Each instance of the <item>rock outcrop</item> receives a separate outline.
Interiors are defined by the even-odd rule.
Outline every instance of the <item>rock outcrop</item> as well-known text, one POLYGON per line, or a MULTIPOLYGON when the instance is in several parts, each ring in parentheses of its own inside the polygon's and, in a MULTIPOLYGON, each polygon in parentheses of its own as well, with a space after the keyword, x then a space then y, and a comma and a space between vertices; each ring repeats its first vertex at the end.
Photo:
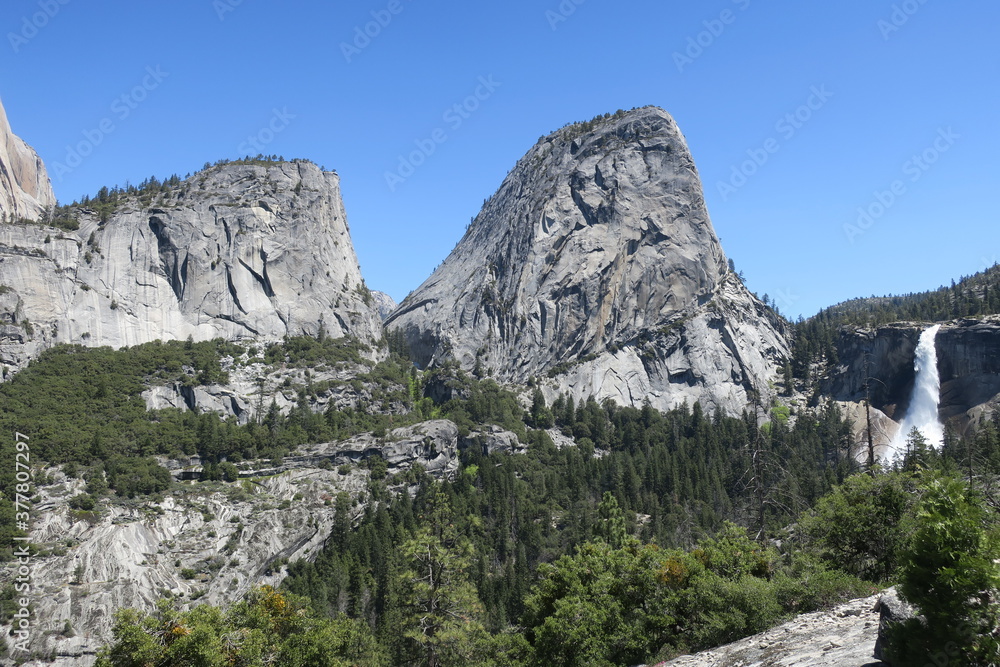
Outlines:
POLYGON ((879 631, 879 615, 875 609, 879 596, 852 600, 831 610, 804 614, 780 626, 729 645, 661 663, 656 667, 712 667, 746 665, 833 667, 876 667, 883 664, 872 658, 879 631))
POLYGON ((917 616, 916 608, 902 599, 895 588, 889 588, 880 598, 875 608, 880 617, 877 641, 873 655, 880 660, 888 660, 887 650, 890 630, 895 626, 917 616))
POLYGON ((550 376, 549 392, 568 391, 579 399, 591 395, 635 406, 648 399, 655 408, 672 408, 686 400, 739 413, 754 390, 765 394, 777 364, 788 352, 781 320, 749 293, 730 270, 705 208, 700 179, 683 137, 672 118, 661 109, 650 107, 567 127, 541 139, 516 165, 494 196, 490 198, 451 254, 426 282, 408 296, 385 325, 402 329, 419 364, 426 365, 450 359, 503 381, 524 382, 530 378, 550 376))
POLYGON ((374 301, 374 306, 380 317, 384 320, 389 317, 398 305, 391 296, 383 292, 375 290, 372 294, 374 301))
POLYGON ((876 460, 884 460, 890 458, 891 454, 890 447, 901 425, 874 406, 870 408, 870 415, 866 415, 866 409, 864 403, 860 402, 836 402, 842 416, 851 426, 850 440, 848 444, 852 458, 860 464, 865 464, 868 459, 868 425, 870 417, 874 455, 876 460))
POLYGON ((960 432, 965 432, 967 428, 995 415, 1000 407, 1000 317, 995 316, 981 319, 960 320, 953 326, 944 325, 938 335, 939 369, 941 380, 941 415, 943 419, 953 422, 960 432))
MULTIPOLYGON (((333 498, 342 491, 357 500, 368 489, 369 474, 362 466, 353 465, 373 456, 381 456, 391 473, 403 472, 417 465, 439 479, 454 475, 459 466, 459 450, 467 446, 482 446, 484 450, 508 452, 521 448, 515 435, 495 427, 472 432, 463 440, 454 421, 433 420, 393 430, 380 439, 366 433, 344 441, 303 447, 298 455, 285 457, 279 466, 241 470, 241 482, 207 487, 196 486, 161 500, 103 502, 95 513, 71 510, 66 501, 84 490, 84 482, 49 469, 56 482, 39 488, 38 517, 31 530, 31 541, 46 550, 34 559, 33 599, 36 622, 31 649, 37 656, 57 655, 57 667, 87 667, 93 663, 97 650, 109 641, 114 611, 123 608, 153 609, 158 598, 173 597, 182 603, 228 605, 240 599, 252 586, 277 585, 285 575, 279 559, 314 559, 329 537, 334 517, 333 498), (67 620, 71 623, 72 633, 62 631, 67 620)), ((191 462, 163 461, 178 479, 196 479, 199 466, 186 466, 191 462)), ((13 580, 16 562, 0 568, 3 578, 13 580)), ((363 502, 356 509, 358 516, 365 510, 363 502)))
MULTIPOLYGON (((87 667, 93 664, 97 651, 109 641, 114 612, 123 608, 154 609, 156 600, 166 597, 193 604, 232 604, 254 586, 278 583, 285 576, 278 559, 313 558, 324 545, 332 527, 335 512, 328 502, 342 491, 356 497, 366 489, 367 472, 357 469, 344 476, 333 470, 311 469, 226 486, 215 492, 195 491, 168 497, 160 502, 110 504, 94 513, 71 510, 65 499, 83 490, 84 482, 61 477, 59 483, 40 488, 39 512, 31 533, 31 540, 46 550, 33 559, 32 594, 35 621, 30 648, 34 656, 55 656, 58 667, 87 667)), ((14 578, 9 566, 4 569, 4 578, 14 578)), ((47 659, 27 663, 33 665, 51 664, 47 659)))
POLYGON ((19 137, 13 134, 4 109, 0 101, 0 222, 21 220, 40 220, 47 211, 57 204, 46 169, 42 161, 35 151, 19 137))
POLYGON ((34 225, 0 225, 0 335, 0 359, 6 366, 19 366, 43 347, 62 342, 119 347, 163 339, 259 338, 276 340, 286 335, 317 334, 322 327, 329 336, 354 336, 368 343, 381 337, 381 324, 370 293, 363 282, 349 233, 336 172, 324 172, 309 162, 261 164, 235 163, 208 168, 154 198, 128 197, 104 220, 96 211, 78 209, 79 230, 70 232, 34 225))

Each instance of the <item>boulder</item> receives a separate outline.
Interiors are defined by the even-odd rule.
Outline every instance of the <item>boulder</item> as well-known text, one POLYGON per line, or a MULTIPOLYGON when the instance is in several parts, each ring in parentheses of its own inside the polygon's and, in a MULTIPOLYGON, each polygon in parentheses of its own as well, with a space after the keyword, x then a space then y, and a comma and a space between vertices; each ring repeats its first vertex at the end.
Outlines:
POLYGON ((878 635, 873 655, 888 665, 892 664, 886 658, 885 651, 888 639, 887 633, 895 625, 910 619, 916 616, 915 608, 901 598, 895 588, 890 588, 881 595, 873 609, 879 613, 879 620, 878 635))

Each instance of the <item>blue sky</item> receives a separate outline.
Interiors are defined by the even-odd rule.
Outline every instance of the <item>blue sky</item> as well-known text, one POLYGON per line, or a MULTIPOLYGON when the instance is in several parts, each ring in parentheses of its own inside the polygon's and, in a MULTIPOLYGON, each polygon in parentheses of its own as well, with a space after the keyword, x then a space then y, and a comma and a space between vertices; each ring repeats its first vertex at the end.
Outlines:
POLYGON ((536 138, 572 121, 649 103, 669 110, 685 133, 704 182, 709 211, 724 248, 757 294, 770 294, 784 313, 796 318, 850 297, 925 290, 982 269, 1000 259, 1000 221, 995 196, 1000 150, 1000 49, 995 45, 1000 6, 991 0, 843 0, 837 3, 782 0, 715 0, 699 3, 593 0, 511 0, 501 3, 364 0, 334 4, 325 0, 176 0, 167 4, 144 0, 6 0, 0 10, 0 94, 15 132, 32 144, 47 163, 59 201, 67 202, 107 185, 197 171, 204 163, 257 151, 306 158, 339 172, 355 246, 368 285, 400 299, 424 280, 457 242, 470 219, 536 138), (418 165, 400 166, 400 157, 416 152, 418 165))

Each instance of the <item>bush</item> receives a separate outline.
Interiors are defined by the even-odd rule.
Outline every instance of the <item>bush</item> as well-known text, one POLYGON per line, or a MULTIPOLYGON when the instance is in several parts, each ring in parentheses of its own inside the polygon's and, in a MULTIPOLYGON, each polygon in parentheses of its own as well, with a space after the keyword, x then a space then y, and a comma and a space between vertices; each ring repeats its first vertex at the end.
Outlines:
POLYGON ((105 467, 109 486, 117 492, 119 496, 132 498, 137 495, 147 495, 162 492, 168 489, 172 481, 172 477, 167 469, 161 466, 152 458, 136 458, 116 457, 107 463, 105 467))
POLYGON ((223 462, 218 466, 222 479, 227 482, 236 482, 239 478, 239 470, 233 463, 227 462, 223 462))
POLYGON ((636 664, 682 652, 706 649, 766 630, 792 614, 807 612, 870 592, 868 586, 852 576, 830 570, 813 558, 798 557, 783 565, 778 553, 751 540, 744 529, 727 523, 715 538, 702 540, 693 551, 662 550, 626 537, 620 549, 605 542, 585 543, 573 557, 565 556, 538 569, 541 579, 525 600, 526 613, 523 620, 539 661, 545 665, 636 664))
POLYGON ((922 615, 893 628, 889 640, 889 656, 893 664, 923 666, 933 656, 943 655, 946 664, 950 658, 963 665, 994 665, 1000 661, 1000 643, 993 634, 1000 618, 997 605, 992 602, 993 591, 1000 587, 1000 568, 997 563, 1000 552, 995 536, 986 529, 987 522, 992 519, 981 500, 977 499, 963 482, 951 477, 931 477, 917 510, 916 531, 909 546, 904 553, 899 586, 901 597, 915 605, 922 615))
POLYGON ((71 498, 68 504, 71 508, 79 510, 89 511, 94 509, 96 505, 94 498, 90 494, 83 493, 71 498))
MULTIPOLYGON (((169 601, 160 600, 153 615, 129 609, 116 612, 112 643, 101 650, 96 663, 97 667, 129 667, 155 664, 164 667, 176 667, 192 665, 281 665, 285 667, 330 666, 386 667, 390 662, 366 623, 343 618, 331 619, 319 618, 310 610, 305 599, 265 587, 255 590, 228 611, 207 605, 200 605, 188 611, 178 612, 169 601)), ((205 591, 198 591, 191 599, 202 597, 205 591)))
POLYGON ((816 507, 800 518, 799 527, 807 549, 831 565, 860 578, 875 582, 889 582, 900 564, 900 556, 912 527, 912 518, 916 496, 916 484, 913 477, 906 473, 894 472, 874 476, 859 474, 852 477, 817 502, 816 507))

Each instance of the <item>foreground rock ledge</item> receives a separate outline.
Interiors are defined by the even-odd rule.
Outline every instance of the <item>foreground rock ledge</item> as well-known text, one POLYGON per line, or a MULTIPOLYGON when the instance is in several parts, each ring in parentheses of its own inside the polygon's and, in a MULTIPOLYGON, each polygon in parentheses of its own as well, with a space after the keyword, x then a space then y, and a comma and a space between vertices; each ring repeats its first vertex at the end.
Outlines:
POLYGON ((879 630, 879 613, 874 610, 880 594, 850 601, 830 610, 805 614, 768 631, 725 646, 661 663, 655 667, 747 667, 761 665, 777 667, 874 667, 885 665, 872 657, 879 630))

